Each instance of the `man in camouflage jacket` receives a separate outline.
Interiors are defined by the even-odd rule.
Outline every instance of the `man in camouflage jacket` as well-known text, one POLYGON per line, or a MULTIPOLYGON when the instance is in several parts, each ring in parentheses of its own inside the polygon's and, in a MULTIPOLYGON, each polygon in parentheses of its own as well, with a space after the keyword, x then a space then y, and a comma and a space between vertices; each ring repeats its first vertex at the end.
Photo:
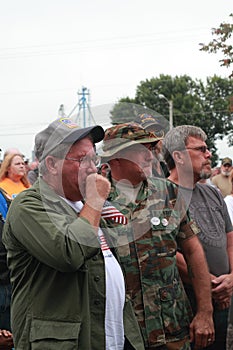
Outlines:
POLYGON ((210 285, 207 266, 205 260, 203 251, 197 237, 198 228, 190 219, 186 209, 175 185, 163 179, 151 178, 151 165, 153 158, 153 149, 161 138, 146 130, 141 125, 134 123, 128 123, 118 125, 106 130, 103 146, 103 171, 111 183, 111 190, 108 200, 125 215, 128 220, 126 224, 115 226, 119 237, 118 250, 126 279, 126 289, 128 297, 132 300, 134 308, 143 336, 146 349, 190 349, 190 341, 195 343, 196 349, 206 346, 209 339, 214 339, 210 285), (176 263, 176 257, 177 245, 183 251, 190 269, 190 274, 198 301, 198 311, 192 320, 191 310, 180 279, 176 263))

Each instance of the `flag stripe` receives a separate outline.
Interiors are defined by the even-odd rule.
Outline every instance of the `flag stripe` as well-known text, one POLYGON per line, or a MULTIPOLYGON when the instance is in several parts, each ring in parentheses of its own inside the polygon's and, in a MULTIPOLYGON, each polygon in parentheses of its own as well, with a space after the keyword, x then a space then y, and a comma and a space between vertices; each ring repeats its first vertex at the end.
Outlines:
POLYGON ((117 223, 121 224, 126 225, 128 222, 127 218, 118 210, 113 206, 107 203, 109 203, 108 201, 103 208, 102 211, 101 216, 105 219, 109 219, 117 223))

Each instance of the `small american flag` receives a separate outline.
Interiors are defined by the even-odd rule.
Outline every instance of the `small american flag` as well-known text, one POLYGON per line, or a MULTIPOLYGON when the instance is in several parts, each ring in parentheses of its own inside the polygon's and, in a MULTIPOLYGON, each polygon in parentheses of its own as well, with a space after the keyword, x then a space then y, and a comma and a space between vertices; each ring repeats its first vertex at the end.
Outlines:
POLYGON ((102 211, 101 216, 106 220, 111 220, 115 222, 116 223, 126 225, 128 222, 127 217, 126 217, 117 209, 108 201, 105 201, 102 211))
POLYGON ((99 240, 101 245, 101 249, 102 251, 107 250, 109 250, 110 249, 107 243, 105 236, 103 234, 99 234, 99 240))

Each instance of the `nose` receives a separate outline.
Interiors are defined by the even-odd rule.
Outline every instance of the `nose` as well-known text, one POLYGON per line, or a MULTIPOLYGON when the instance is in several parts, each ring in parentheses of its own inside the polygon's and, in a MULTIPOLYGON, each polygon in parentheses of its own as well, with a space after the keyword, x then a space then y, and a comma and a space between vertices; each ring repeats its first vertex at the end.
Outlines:
POLYGON ((145 155, 145 159, 151 161, 152 161, 155 156, 154 155, 152 150, 148 149, 147 148, 145 155))
POLYGON ((88 167, 87 166, 86 170, 88 174, 97 173, 97 168, 94 162, 92 161, 90 161, 88 167))
POLYGON ((205 156, 208 158, 211 158, 212 156, 212 152, 208 149, 207 148, 205 156))

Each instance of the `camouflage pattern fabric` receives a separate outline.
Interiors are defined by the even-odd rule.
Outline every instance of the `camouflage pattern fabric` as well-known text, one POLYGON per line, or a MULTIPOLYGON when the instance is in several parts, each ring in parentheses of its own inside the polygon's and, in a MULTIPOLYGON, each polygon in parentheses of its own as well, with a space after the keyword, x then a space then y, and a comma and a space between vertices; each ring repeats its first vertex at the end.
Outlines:
POLYGON ((141 126, 137 123, 132 122, 132 123, 119 124, 107 129, 105 133, 101 155, 102 158, 108 158, 120 151, 126 148, 139 143, 141 144, 146 143, 150 143, 157 142, 162 139, 163 139, 163 135, 159 134, 157 135, 153 132, 148 131, 141 126))
POLYGON ((190 338, 186 337, 185 338, 179 341, 171 342, 165 344, 167 345, 163 345, 155 348, 155 347, 144 348, 146 349, 144 350, 155 350, 153 349, 160 350, 190 350, 190 346, 189 339, 190 338))
POLYGON ((186 338, 185 344, 179 349, 189 349, 188 335, 190 322, 192 318, 191 309, 180 278, 176 264, 176 256, 177 246, 182 241, 189 238, 198 233, 197 227, 190 219, 181 199, 177 200, 177 186, 163 179, 151 179, 144 182, 139 191, 136 201, 127 203, 127 199, 120 193, 109 175, 112 186, 109 197, 109 201, 128 218, 128 225, 119 225, 118 230, 119 243, 118 251, 125 275, 127 296, 132 300, 134 308, 143 336, 146 349, 154 348, 170 342, 177 342, 186 338))
POLYGON ((233 325, 230 323, 229 323, 227 331, 227 337, 226 346, 226 350, 232 350, 233 348, 233 325))

